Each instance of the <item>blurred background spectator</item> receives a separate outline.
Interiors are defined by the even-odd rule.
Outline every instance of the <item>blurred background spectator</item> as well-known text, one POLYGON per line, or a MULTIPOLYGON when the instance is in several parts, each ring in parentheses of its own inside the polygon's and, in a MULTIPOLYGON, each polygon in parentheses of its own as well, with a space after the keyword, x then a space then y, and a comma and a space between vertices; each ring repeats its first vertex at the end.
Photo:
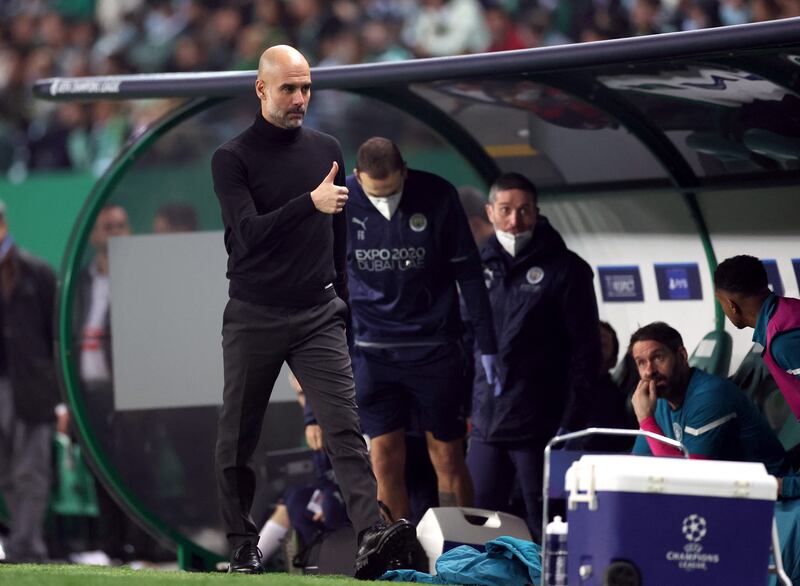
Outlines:
POLYGON ((153 122, 165 109, 165 105, 150 101, 143 106, 124 102, 103 102, 95 104, 53 103, 31 99, 31 84, 38 78, 54 76, 79 76, 176 71, 253 70, 264 47, 287 42, 299 48, 314 65, 329 66, 524 48, 762 21, 800 15, 800 0, 260 0, 0 0, 0 174, 19 182, 31 171, 72 169, 102 173, 127 140, 143 131, 141 121, 153 122))

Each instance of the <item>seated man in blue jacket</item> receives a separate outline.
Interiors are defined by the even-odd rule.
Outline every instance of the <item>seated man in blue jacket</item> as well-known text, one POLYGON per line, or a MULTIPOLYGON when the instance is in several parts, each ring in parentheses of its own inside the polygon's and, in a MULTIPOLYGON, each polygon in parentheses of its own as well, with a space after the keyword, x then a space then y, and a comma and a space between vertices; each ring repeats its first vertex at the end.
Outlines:
MULTIPOLYGON (((679 332, 663 322, 654 322, 643 327, 632 334, 629 348, 638 369, 641 379, 631 400, 641 429, 681 441, 688 450, 691 458, 762 462, 770 473, 780 478, 790 472, 784 449, 764 418, 741 390, 728 380, 690 367, 686 350, 679 332)), ((650 438, 639 437, 634 445, 633 454, 664 456, 681 456, 680 451, 650 438)))
POLYGON ((498 340, 499 380, 490 381, 482 370, 476 369, 473 391, 472 425, 467 462, 474 481, 476 506, 508 512, 508 502, 515 476, 519 482, 525 504, 527 524, 534 538, 541 532, 541 514, 543 451, 547 441, 559 431, 576 431, 586 427, 595 383, 600 375, 602 362, 599 325, 592 270, 586 262, 567 248, 561 236, 538 211, 536 187, 522 175, 511 173, 500 176, 491 187, 487 212, 496 232, 480 249, 498 340))

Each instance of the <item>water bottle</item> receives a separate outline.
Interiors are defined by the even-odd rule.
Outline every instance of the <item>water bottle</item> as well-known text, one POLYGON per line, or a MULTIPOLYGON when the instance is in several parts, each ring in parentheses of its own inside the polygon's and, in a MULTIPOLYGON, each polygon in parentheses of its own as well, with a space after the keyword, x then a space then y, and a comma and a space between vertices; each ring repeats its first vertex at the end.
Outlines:
POLYGON ((545 533, 547 556, 545 561, 544 576, 544 586, 567 586, 567 542, 568 524, 562 520, 561 516, 556 516, 553 521, 546 526, 545 533))

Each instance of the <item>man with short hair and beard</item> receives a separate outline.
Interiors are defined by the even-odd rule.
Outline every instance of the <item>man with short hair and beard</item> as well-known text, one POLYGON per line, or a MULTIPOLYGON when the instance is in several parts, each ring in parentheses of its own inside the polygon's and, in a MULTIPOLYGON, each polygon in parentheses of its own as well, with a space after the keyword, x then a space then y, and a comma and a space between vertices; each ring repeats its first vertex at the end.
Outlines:
POLYGON ((254 89, 262 105, 251 126, 216 150, 212 159, 213 186, 220 202, 228 255, 229 301, 224 311, 222 335, 224 376, 223 404, 219 419, 216 458, 217 481, 224 526, 233 552, 229 572, 263 573, 258 543, 258 530, 250 515, 256 477, 250 460, 257 444, 272 387, 285 360, 301 385, 316 416, 359 543, 355 577, 374 580, 396 560, 405 564, 415 539, 414 527, 402 520, 387 526, 380 518, 375 481, 359 426, 350 360, 345 335, 348 293, 346 275, 346 216, 341 213, 347 200, 343 159, 339 143, 333 137, 302 127, 311 92, 311 69, 302 54, 289 46, 274 46, 262 53, 254 89))
MULTIPOLYGON (((654 322, 639 329, 631 336, 629 349, 637 366, 641 379, 631 400, 641 429, 681 441, 689 452, 691 458, 740 461, 762 462, 770 474, 782 477, 790 471, 783 448, 763 417, 742 391, 725 379, 691 367, 681 336, 675 329, 662 322, 654 322)), ((680 456, 680 450, 649 438, 638 437, 632 452, 639 455, 680 456)))

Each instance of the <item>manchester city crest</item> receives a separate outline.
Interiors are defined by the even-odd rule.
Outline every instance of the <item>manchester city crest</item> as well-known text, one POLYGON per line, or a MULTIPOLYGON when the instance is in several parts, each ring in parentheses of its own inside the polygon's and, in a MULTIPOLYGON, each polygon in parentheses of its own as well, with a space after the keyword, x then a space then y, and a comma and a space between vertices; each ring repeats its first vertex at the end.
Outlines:
POLYGON ((427 219, 425 215, 421 213, 415 213, 410 217, 409 221, 409 225, 412 230, 416 232, 420 232, 424 230, 427 226, 427 219))
POLYGON ((674 436, 677 441, 682 441, 682 429, 680 423, 676 422, 673 422, 673 430, 674 436))
POLYGON ((534 285, 539 284, 543 279, 545 275, 544 270, 539 267, 533 267, 528 270, 526 274, 526 278, 529 284, 534 285))

